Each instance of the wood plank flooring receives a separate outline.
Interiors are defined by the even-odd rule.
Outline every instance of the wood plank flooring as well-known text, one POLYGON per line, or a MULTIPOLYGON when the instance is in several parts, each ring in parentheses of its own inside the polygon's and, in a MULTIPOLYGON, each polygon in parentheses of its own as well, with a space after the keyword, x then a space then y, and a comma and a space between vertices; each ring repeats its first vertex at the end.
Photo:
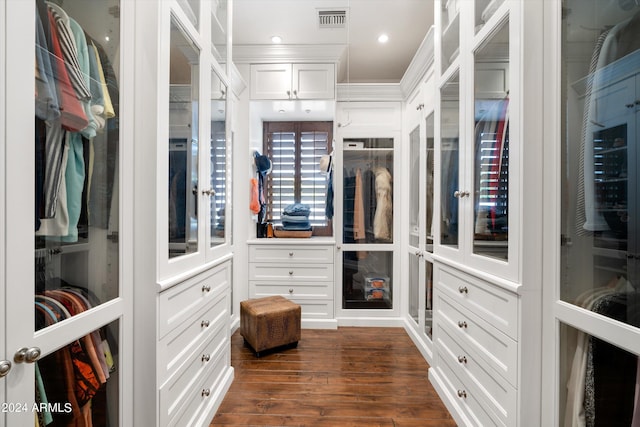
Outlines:
POLYGON ((235 379, 210 426, 264 426, 359 427, 390 426, 417 427, 454 427, 455 423, 428 380, 427 373, 428 365, 402 328, 376 328, 342 327, 337 330, 321 330, 303 329, 301 341, 296 349, 290 349, 256 358, 243 343, 243 339, 237 331, 232 337, 232 365, 235 369, 235 379))

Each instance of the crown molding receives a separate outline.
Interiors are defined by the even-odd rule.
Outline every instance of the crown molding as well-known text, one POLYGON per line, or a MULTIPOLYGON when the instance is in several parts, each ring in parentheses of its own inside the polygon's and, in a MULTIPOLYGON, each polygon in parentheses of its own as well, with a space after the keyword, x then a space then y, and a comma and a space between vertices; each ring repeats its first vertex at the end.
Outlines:
POLYGON ((404 101, 405 98, 400 87, 400 83, 352 83, 348 84, 336 84, 337 101, 404 101))
POLYGON ((411 61, 400 82, 400 86, 405 99, 409 97, 410 95, 423 80, 423 79, 433 67, 434 63, 434 26, 431 26, 422 42, 411 61))
POLYGON ((240 45, 234 46, 233 55, 234 62, 239 63, 284 63, 307 62, 327 62, 338 63, 344 52, 346 45, 342 44, 312 45, 291 45, 281 44, 279 45, 240 45))

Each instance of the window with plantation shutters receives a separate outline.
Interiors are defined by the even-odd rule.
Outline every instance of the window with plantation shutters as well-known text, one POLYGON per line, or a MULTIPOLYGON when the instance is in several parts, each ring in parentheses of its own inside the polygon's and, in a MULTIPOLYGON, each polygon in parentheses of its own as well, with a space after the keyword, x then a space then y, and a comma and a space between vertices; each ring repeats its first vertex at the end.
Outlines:
POLYGON ((265 200, 267 204, 267 220, 277 226, 281 224, 282 211, 289 205, 295 203, 303 203, 310 207, 309 219, 312 226, 314 235, 332 235, 331 224, 325 214, 327 191, 327 175, 320 170, 320 158, 332 152, 332 122, 264 122, 264 153, 272 160, 272 170, 265 183, 265 200))

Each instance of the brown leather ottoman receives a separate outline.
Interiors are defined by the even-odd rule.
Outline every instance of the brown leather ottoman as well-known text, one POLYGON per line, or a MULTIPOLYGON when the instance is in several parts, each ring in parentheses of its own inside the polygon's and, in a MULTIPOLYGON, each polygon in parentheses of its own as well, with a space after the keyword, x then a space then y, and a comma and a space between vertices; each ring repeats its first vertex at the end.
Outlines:
POLYGON ((296 347, 301 335, 301 306, 281 296, 270 296, 261 298, 245 300, 240 302, 241 325, 240 332, 246 344, 250 346, 258 357, 265 351, 287 347, 292 348, 296 347))

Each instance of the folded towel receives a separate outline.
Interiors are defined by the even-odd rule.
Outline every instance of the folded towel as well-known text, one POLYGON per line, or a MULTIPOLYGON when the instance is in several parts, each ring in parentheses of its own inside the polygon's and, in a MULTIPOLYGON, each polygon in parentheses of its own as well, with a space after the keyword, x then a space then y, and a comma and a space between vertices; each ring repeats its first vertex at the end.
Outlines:
POLYGON ((298 216, 302 215, 304 216, 308 216, 310 212, 310 208, 307 204, 296 203, 286 206, 283 211, 283 214, 288 215, 294 216, 298 216))
POLYGON ((283 222, 300 223, 308 222, 308 216, 300 215, 296 216, 283 214, 281 218, 283 222))

